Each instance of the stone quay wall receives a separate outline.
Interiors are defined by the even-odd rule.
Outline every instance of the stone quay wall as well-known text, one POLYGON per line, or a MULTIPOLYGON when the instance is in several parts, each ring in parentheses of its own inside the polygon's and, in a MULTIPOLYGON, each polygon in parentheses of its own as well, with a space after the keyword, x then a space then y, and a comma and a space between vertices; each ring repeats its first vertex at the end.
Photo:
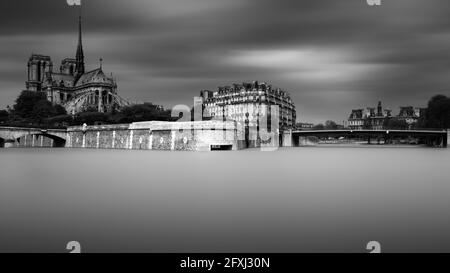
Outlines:
POLYGON ((246 140, 243 137, 243 130, 233 122, 211 121, 185 122, 166 122, 152 121, 150 122, 141 122, 129 124, 115 125, 81 126, 69 127, 67 131, 66 147, 71 148, 114 149, 147 150, 192 151, 210 151, 214 149, 233 150, 238 150, 247 148, 246 140))
POLYGON ((450 129, 447 129, 447 145, 449 145, 450 143, 450 129))

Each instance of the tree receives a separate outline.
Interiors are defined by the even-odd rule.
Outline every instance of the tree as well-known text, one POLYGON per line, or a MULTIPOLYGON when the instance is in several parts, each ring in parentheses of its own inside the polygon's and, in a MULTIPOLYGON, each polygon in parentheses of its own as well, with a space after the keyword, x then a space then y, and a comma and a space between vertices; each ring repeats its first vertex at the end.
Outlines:
POLYGON ((43 122, 47 127, 59 128, 63 128, 69 126, 73 123, 74 119, 71 115, 59 115, 61 116, 57 116, 44 119, 43 122))
POLYGON ((41 92, 23 91, 16 100, 16 103, 12 112, 13 119, 20 119, 24 122, 29 124, 35 122, 42 123, 43 119, 57 116, 66 115, 66 109, 60 105, 54 105, 47 100, 45 93, 41 92))
POLYGON ((428 104, 428 107, 425 113, 425 126, 428 128, 433 128, 446 129, 450 128, 450 98, 443 95, 439 95, 432 97, 428 104))
POLYGON ((33 115, 33 119, 37 120, 41 123, 42 119, 51 117, 56 115, 57 112, 55 108, 49 101, 45 100, 40 100, 34 105, 32 113, 33 115))
POLYGON ((9 115, 8 111, 4 110, 0 110, 0 122, 2 122, 2 123, 7 121, 9 119, 9 115))
POLYGON ((142 121, 168 121, 171 119, 171 115, 170 111, 166 111, 160 106, 155 105, 151 103, 143 103, 145 104, 131 105, 133 106, 124 107, 118 115, 120 116, 120 122, 124 123, 128 123, 142 121))
POLYGON ((14 110, 15 114, 24 118, 32 118, 34 115, 34 108, 36 104, 40 101, 46 100, 45 94, 41 92, 25 91, 23 91, 16 100, 16 102, 14 106, 14 110))
POLYGON ((409 126, 406 121, 401 119, 395 118, 389 118, 391 119, 386 119, 384 123, 384 128, 394 130, 406 130, 410 127, 409 126))
POLYGON ((73 122, 74 125, 81 125, 85 123, 88 125, 94 125, 97 123, 108 123, 109 119, 109 115, 105 113, 95 112, 86 112, 78 114, 74 117, 73 122))
POLYGON ((55 111, 55 115, 58 116, 67 115, 67 111, 66 110, 63 106, 59 105, 55 105, 54 107, 55 111))
POLYGON ((324 130, 325 128, 326 127, 322 124, 318 124, 314 126, 313 129, 316 130, 324 130))
POLYGON ((324 129, 330 130, 334 130, 338 129, 338 126, 336 122, 329 120, 327 122, 326 120, 324 127, 326 128, 324 129))

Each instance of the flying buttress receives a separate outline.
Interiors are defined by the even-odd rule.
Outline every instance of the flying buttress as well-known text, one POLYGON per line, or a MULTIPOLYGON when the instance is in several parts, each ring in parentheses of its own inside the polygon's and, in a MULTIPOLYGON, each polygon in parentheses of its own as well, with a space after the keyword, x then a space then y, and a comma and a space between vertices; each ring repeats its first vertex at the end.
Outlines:
MULTIPOLYGON (((84 92, 78 94, 65 104, 63 105, 68 113, 70 114, 74 114, 83 111, 83 110, 88 104, 88 100, 90 96, 95 95, 99 92, 95 90, 91 90, 89 91, 84 92)), ((131 105, 131 103, 121 97, 117 94, 109 91, 106 91, 108 96, 109 95, 110 95, 112 100, 111 100, 109 104, 112 105, 117 105, 119 108, 131 105)))

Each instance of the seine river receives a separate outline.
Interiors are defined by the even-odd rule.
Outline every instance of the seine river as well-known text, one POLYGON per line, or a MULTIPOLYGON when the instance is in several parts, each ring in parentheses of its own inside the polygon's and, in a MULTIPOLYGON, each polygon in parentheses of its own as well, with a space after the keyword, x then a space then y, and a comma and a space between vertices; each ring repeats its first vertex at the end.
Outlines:
POLYGON ((0 252, 67 252, 65 248, 68 241, 80 241, 83 252, 345 252, 366 252, 367 241, 380 241, 383 252, 450 251, 450 149, 373 147, 313 147, 309 148, 284 148, 274 152, 247 150, 236 152, 189 152, 53 149, 0 149, 0 252))

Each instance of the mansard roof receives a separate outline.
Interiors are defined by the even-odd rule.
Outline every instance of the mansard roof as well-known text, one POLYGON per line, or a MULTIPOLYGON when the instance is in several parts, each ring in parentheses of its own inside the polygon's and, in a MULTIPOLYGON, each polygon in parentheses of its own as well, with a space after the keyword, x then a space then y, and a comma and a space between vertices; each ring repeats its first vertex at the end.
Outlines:
POLYGON ((350 115, 349 119, 362 119, 363 117, 363 111, 365 110, 361 109, 354 109, 350 115))

